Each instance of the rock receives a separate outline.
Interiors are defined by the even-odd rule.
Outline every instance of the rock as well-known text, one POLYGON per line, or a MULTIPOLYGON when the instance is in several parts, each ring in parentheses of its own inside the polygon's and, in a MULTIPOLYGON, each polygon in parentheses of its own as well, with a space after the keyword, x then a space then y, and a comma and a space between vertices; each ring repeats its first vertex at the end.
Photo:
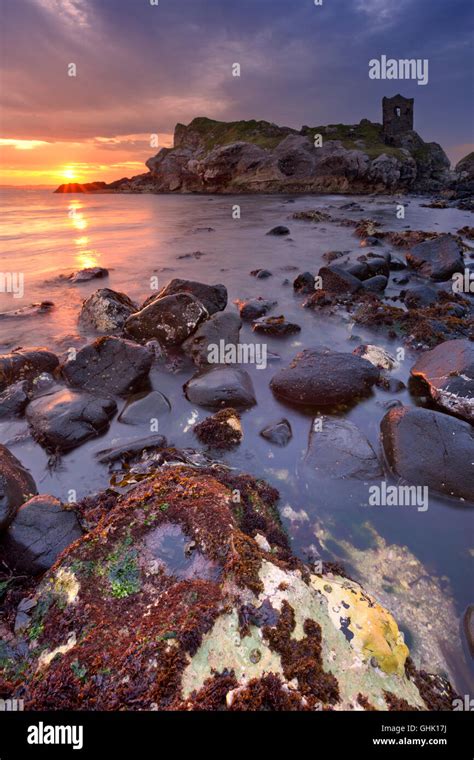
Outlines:
POLYGON ((472 464, 472 453, 474 449, 474 429, 468 423, 435 411, 404 406, 392 409, 386 414, 381 423, 382 444, 387 463, 394 474, 410 484, 426 486, 431 490, 474 502, 474 468, 472 464))
POLYGON ((464 271, 464 265, 461 247, 452 235, 446 234, 431 240, 427 240, 412 247, 407 253, 407 262, 422 275, 436 281, 446 281, 455 273, 464 271))
POLYGON ((373 292, 383 292, 387 286, 388 280, 386 276, 382 275, 377 275, 369 278, 364 281, 363 286, 366 291, 373 292))
POLYGON ((284 316, 282 315, 277 317, 263 317, 253 322, 252 327, 253 331, 262 334, 277 337, 292 335, 301 331, 301 327, 297 324, 286 321, 284 316))
MULTIPOLYGON (((166 468, 124 495, 105 513, 99 525, 65 551, 37 589, 35 614, 25 635, 36 632, 37 644, 22 655, 36 677, 25 677, 11 696, 21 694, 27 710, 125 710, 206 711, 347 710, 358 705, 386 711, 393 702, 409 709, 433 710, 439 692, 407 662, 409 651, 394 618, 357 583, 325 565, 318 575, 291 555, 276 513, 276 491, 245 475, 180 466, 166 468), (242 506, 232 503, 235 487, 242 495, 242 506)), ((439 708, 448 709, 453 693, 448 684, 439 708)), ((24 673, 22 660, 11 665, 24 673)))
POLYGON ((155 295, 151 296, 142 304, 141 310, 157 299, 172 295, 179 293, 188 293, 194 296, 205 308, 210 316, 219 311, 223 311, 226 307, 228 298, 226 288, 223 284, 211 285, 199 282, 176 278, 169 282, 166 286, 155 295))
POLYGON ((471 657, 474 659, 474 605, 470 604, 466 609, 464 613, 462 623, 465 640, 471 657))
POLYGON ((156 298, 138 312, 127 319, 124 330, 126 336, 141 342, 154 339, 158 340, 163 346, 173 346, 180 345, 191 335, 195 332, 198 327, 209 315, 205 307, 191 293, 179 292, 175 294, 156 298))
POLYGON ((101 394, 126 395, 141 381, 148 376, 153 360, 153 355, 148 349, 130 341, 121 338, 104 336, 97 339, 92 343, 79 350, 74 358, 69 358, 61 367, 62 374, 70 386, 101 394))
POLYGON ((37 316, 49 315, 55 308, 55 304, 51 301, 43 301, 39 303, 35 303, 9 311, 0 313, 0 320, 4 321, 7 320, 13 320, 30 319, 37 316))
POLYGON ((19 507, 32 496, 37 493, 36 485, 30 473, 25 469, 21 463, 4 445, 0 444, 0 531, 5 530, 13 519, 19 507))
POLYGON ((433 349, 424 353, 418 360, 411 370, 411 375, 427 383, 432 399, 440 406, 452 413, 464 418, 470 422, 474 422, 474 343, 468 339, 446 341, 433 349))
POLYGON ((29 381, 23 380, 10 385, 7 389, 0 394, 0 419, 8 418, 17 416, 21 416, 29 401, 29 381))
POLYGON ((328 251, 324 253, 322 258, 328 263, 330 264, 331 263, 339 258, 343 257, 345 252, 341 251, 328 251))
POLYGON ((153 390, 135 394, 128 399, 118 417, 118 421, 124 424, 133 425, 137 425, 150 424, 152 420, 157 419, 170 413, 171 409, 171 405, 168 399, 159 391, 153 390))
POLYGON ((353 354, 362 358, 368 361, 376 367, 380 369, 391 370, 400 368, 399 362, 384 349, 375 345, 363 344, 354 349, 353 354))
POLYGON ((290 231, 288 227, 282 225, 278 225, 270 230, 270 231, 266 233, 267 235, 282 236, 290 234, 290 231))
POLYGON ((96 398, 90 394, 64 389, 32 401, 26 409, 26 416, 36 440, 49 451, 64 453, 79 446, 86 441, 101 434, 108 429, 110 420, 116 411, 116 402, 109 398, 96 398))
POLYGON ((361 282, 355 277, 341 267, 335 265, 328 267, 322 267, 319 271, 318 275, 322 278, 322 289, 329 293, 354 293, 361 289, 361 282))
POLYGON ((372 257, 367 257, 366 262, 367 266, 369 270, 369 276, 383 276, 388 279, 390 272, 390 265, 389 260, 381 256, 374 256, 372 257))
POLYGON ((379 239, 376 237, 372 236, 368 236, 360 241, 360 247, 371 247, 378 246, 381 244, 379 239))
POLYGON ((256 404, 255 394, 252 381, 249 374, 245 370, 228 366, 215 366, 204 370, 192 377, 184 386, 185 395, 191 403, 210 408, 217 408, 225 406, 234 407, 238 409, 252 406, 256 404))
POLYGON ((258 269, 250 271, 250 274, 258 279, 264 279, 268 278, 272 276, 272 272, 266 269, 258 269))
POLYGON ((289 422, 285 417, 280 420, 268 425, 260 431, 260 435, 267 440, 276 445, 283 447, 287 445, 293 436, 291 426, 289 422))
POLYGON ((367 361, 352 354, 333 352, 328 349, 306 349, 295 356, 289 367, 281 370, 274 376, 270 384, 271 389, 277 397, 291 405, 304 406, 329 406, 348 403, 368 394, 372 386, 379 379, 379 371, 367 361))
POLYGON ((53 353, 43 348, 38 348, 34 347, 17 349, 10 353, 0 355, 0 391, 2 391, 10 385, 18 381, 31 379, 37 376, 43 372, 54 372, 59 363, 58 357, 53 353))
POLYGON ((230 449, 237 445, 241 442, 243 435, 240 416, 236 410, 231 408, 226 408, 221 410, 194 426, 193 430, 199 441, 208 447, 219 449, 230 449))
POLYGON ((125 444, 108 448, 97 451, 95 455, 100 464, 107 464, 111 465, 118 461, 127 462, 132 459, 139 457, 143 452, 160 450, 167 447, 167 441, 164 436, 155 434, 147 437, 129 441, 125 444))
POLYGON ((305 272, 298 275, 295 279, 293 283, 293 288, 297 293, 306 294, 311 294, 314 292, 315 284, 315 278, 313 274, 309 272, 305 272))
POLYGON ((83 303, 79 317, 79 323, 82 328, 104 334, 113 334, 121 332, 126 321, 131 315, 137 311, 138 307, 129 297, 122 293, 107 288, 103 288, 96 291, 87 298, 83 303))
POLYGON ((198 366, 202 366, 209 363, 209 346, 219 346, 221 340, 226 345, 233 345, 237 346, 239 342, 239 335, 242 322, 236 314, 228 312, 221 312, 213 315, 206 321, 202 323, 198 328, 182 345, 182 349, 189 355, 198 366))
POLYGON ((405 292, 403 298, 404 302, 408 308, 414 308, 414 309, 433 305, 439 300, 439 294, 436 289, 426 285, 418 285, 408 288, 405 292))
POLYGON ((398 257, 392 255, 390 260, 390 264, 389 266, 391 271, 400 271, 406 269, 406 262, 405 262, 398 257))
POLYGON ((71 283, 75 284, 89 281, 93 279, 102 278, 108 277, 109 273, 106 268, 98 267, 93 267, 89 268, 86 268, 75 273, 70 275, 69 279, 71 283))
POLYGON ((238 306, 241 319, 244 321, 252 321, 264 315, 274 307, 278 302, 267 300, 259 297, 253 299, 243 300, 245 301, 240 300, 234 301, 238 306))
POLYGON ((365 481, 382 478, 383 473, 379 460, 374 450, 364 434, 354 424, 347 420, 327 417, 316 417, 317 422, 321 422, 321 426, 315 427, 314 420, 311 427, 308 446, 304 461, 304 468, 321 479, 355 479, 365 481))
POLYGON ((70 510, 66 510, 56 498, 46 495, 40 495, 32 498, 22 505, 17 513, 6 534, 4 542, 4 550, 7 563, 11 568, 19 572, 35 575, 46 571, 52 566, 64 549, 83 535, 76 514, 70 510))
POLYGON ((372 273, 367 263, 365 261, 361 262, 355 262, 349 265, 344 267, 346 272, 347 272, 358 279, 362 281, 368 279, 372 274, 372 273))

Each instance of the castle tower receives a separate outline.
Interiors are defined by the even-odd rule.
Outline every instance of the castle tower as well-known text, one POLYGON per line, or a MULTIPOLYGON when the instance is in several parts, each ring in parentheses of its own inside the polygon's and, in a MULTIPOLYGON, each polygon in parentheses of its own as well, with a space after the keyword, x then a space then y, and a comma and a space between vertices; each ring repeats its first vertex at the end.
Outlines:
POLYGON ((413 110, 414 98, 406 98, 398 94, 392 98, 384 97, 382 102, 383 114, 383 132, 385 137, 388 142, 394 138, 408 131, 413 130, 413 125, 414 121, 413 110))

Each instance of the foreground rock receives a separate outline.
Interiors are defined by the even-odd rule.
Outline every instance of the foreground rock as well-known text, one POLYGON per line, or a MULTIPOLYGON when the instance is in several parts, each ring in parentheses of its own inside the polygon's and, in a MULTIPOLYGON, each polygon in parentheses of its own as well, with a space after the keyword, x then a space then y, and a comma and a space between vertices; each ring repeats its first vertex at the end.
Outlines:
POLYGON ((224 346, 237 346, 239 342, 239 335, 242 322, 236 314, 228 312, 218 313, 211 316, 207 321, 203 322, 193 334, 182 345, 183 350, 190 355, 193 360, 199 367, 208 364, 212 359, 212 355, 220 347, 222 341, 224 346))
POLYGON ((226 308, 227 302, 227 289, 223 284, 211 285, 200 282, 175 278, 169 282, 166 286, 155 295, 148 298, 141 307, 143 309, 155 300, 161 298, 179 293, 187 293, 192 295, 203 304, 210 316, 211 315, 226 308))
POLYGON ((59 363, 58 357, 53 353, 44 348, 37 348, 35 347, 18 349, 8 354, 0 354, 0 392, 16 381, 33 379, 44 372, 54 372, 59 363))
POLYGON ((137 311, 138 307, 129 297, 122 293, 107 288, 103 288, 96 291, 84 301, 79 317, 79 323, 84 329, 93 331, 104 334, 113 334, 121 332, 126 321, 130 315, 137 311))
POLYGON ((33 400, 26 409, 26 416, 36 440, 47 450, 60 453, 69 451, 79 446, 86 441, 99 435, 108 429, 110 420, 116 411, 116 402, 109 398, 97 398, 89 394, 65 389, 33 400))
POLYGON ((370 389, 379 378, 379 370, 366 360, 352 354, 333 352, 328 349, 306 349, 295 356, 289 367, 281 370, 274 376, 270 384, 271 389, 277 397, 291 405, 304 406, 330 406, 348 403, 370 393, 370 389))
POLYGON ((240 417, 236 410, 231 408, 223 409, 194 426, 193 431, 200 442, 207 446, 218 449, 230 449, 237 445, 241 442, 243 435, 240 417))
POLYGON ((286 418, 282 418, 282 419, 266 426, 260 431, 260 435, 271 443, 283 447, 287 445, 293 436, 291 425, 286 418))
POLYGON ((26 710, 206 710, 427 709, 450 709, 451 689, 445 680, 418 673, 407 659, 409 653, 394 618, 358 584, 327 566, 318 576, 290 554, 274 508, 278 494, 265 483, 218 468, 204 470, 172 466, 140 484, 104 510, 101 523, 65 552, 33 596, 27 638, 34 638, 36 645, 23 652, 21 663, 4 660, 4 675, 12 685, 12 697, 21 694, 26 710), (241 495, 241 504, 233 501, 236 488, 241 495))
POLYGON ((93 279, 99 279, 107 277, 109 273, 107 269, 102 267, 89 267, 81 270, 71 275, 70 275, 69 279, 72 284, 78 284, 84 282, 88 282, 93 279))
POLYGON ((378 346, 367 344, 363 344, 354 349, 353 354, 358 356, 368 361, 379 369, 391 370, 399 368, 399 364, 395 358, 384 349, 378 346))
POLYGON ((275 306, 278 302, 264 299, 261 297, 251 299, 235 301, 239 309, 240 316, 243 321, 252 321, 263 316, 275 306))
POLYGON ((420 379, 428 385, 430 394, 435 402, 448 411, 462 417, 470 422, 474 422, 474 342, 467 340, 453 340, 444 342, 435 348, 423 354, 410 371, 413 376, 420 379))
POLYGON ((202 406, 215 409, 228 406, 239 409, 251 407, 256 404, 255 394, 252 381, 249 374, 244 370, 235 367, 219 365, 205 369, 194 376, 183 386, 186 396, 190 402, 202 406))
POLYGON ((463 272, 464 266, 462 250, 455 238, 448 234, 442 235, 433 240, 428 240, 412 247, 407 254, 407 260, 411 267, 417 269, 419 273, 435 281, 444 281, 450 279, 453 274, 459 272, 463 272))
POLYGON ((127 319, 124 329, 124 334, 128 337, 140 342, 156 339, 164 346, 177 346, 182 344, 188 337, 194 333, 201 322, 208 318, 208 312, 201 302, 189 293, 180 292, 176 294, 156 298, 138 312, 127 319))
POLYGON ((283 315, 278 316, 268 317, 263 317, 253 322, 252 326, 252 330, 257 333, 277 337, 283 337, 295 334, 301 331, 301 327, 297 324, 288 322, 283 315))
POLYGON ((163 417, 171 412, 171 405, 166 396, 157 390, 145 391, 135 394, 128 398, 124 407, 121 411, 118 417, 118 421, 124 424, 133 425, 146 425, 150 426, 153 421, 163 417))
POLYGON ((23 467, 21 463, 4 445, 0 444, 0 531, 4 530, 14 518, 19 507, 32 496, 37 493, 36 485, 30 473, 23 467))
POLYGON ((70 386, 101 394, 126 395, 141 381, 146 378, 152 365, 153 355, 147 348, 140 346, 133 342, 116 337, 109 337, 105 336, 97 339, 77 352, 76 356, 67 360, 61 367, 62 374, 70 386))
POLYGON ((424 409, 402 406, 391 409, 382 420, 381 427, 382 445, 387 463, 393 473, 411 485, 427 486, 430 490, 474 502, 474 468, 472 462, 472 454, 474 450, 474 428, 467 423, 439 412, 424 409))
POLYGON ((23 381, 19 381, 7 387, 6 390, 0 393, 0 419, 18 416, 21 416, 29 401, 29 385, 28 381, 24 380, 23 381))
POLYGON ((308 447, 304 461, 304 469, 319 478, 330 479, 355 479, 365 481, 381 478, 383 473, 379 460, 372 446, 364 434, 352 423, 348 420, 326 417, 318 417, 313 422, 310 432, 308 447))
POLYGON ((49 569, 54 563, 62 551, 83 534, 76 516, 74 512, 63 507, 60 501, 51 496, 42 495, 34 497, 25 503, 18 511, 5 536, 3 548, 3 553, 9 567, 16 571, 36 575, 49 569))

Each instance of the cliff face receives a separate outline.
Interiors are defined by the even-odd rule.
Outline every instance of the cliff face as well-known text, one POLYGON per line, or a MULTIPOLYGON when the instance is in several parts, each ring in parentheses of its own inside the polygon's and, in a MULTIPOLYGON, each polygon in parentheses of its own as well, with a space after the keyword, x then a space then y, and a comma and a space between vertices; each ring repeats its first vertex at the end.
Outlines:
POLYGON ((395 144, 385 145, 381 125, 364 120, 357 125, 334 125, 303 128, 299 131, 262 121, 219 122, 197 117, 187 126, 180 124, 176 125, 173 148, 161 150, 146 162, 150 173, 115 184, 119 190, 133 192, 206 192, 212 193, 267 192, 323 192, 358 193, 409 190, 434 191, 444 189, 453 178, 445 152, 435 143, 426 143, 414 132, 405 133, 395 144))

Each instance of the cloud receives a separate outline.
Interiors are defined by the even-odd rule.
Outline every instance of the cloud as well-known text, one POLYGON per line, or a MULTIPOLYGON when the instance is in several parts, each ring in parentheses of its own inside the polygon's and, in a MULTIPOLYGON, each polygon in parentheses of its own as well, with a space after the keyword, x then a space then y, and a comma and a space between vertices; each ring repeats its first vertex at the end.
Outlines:
POLYGON ((82 0, 33 0, 39 8, 44 10, 48 13, 55 17, 57 21, 70 25, 82 27, 90 27, 90 9, 94 2, 87 3, 82 0))

